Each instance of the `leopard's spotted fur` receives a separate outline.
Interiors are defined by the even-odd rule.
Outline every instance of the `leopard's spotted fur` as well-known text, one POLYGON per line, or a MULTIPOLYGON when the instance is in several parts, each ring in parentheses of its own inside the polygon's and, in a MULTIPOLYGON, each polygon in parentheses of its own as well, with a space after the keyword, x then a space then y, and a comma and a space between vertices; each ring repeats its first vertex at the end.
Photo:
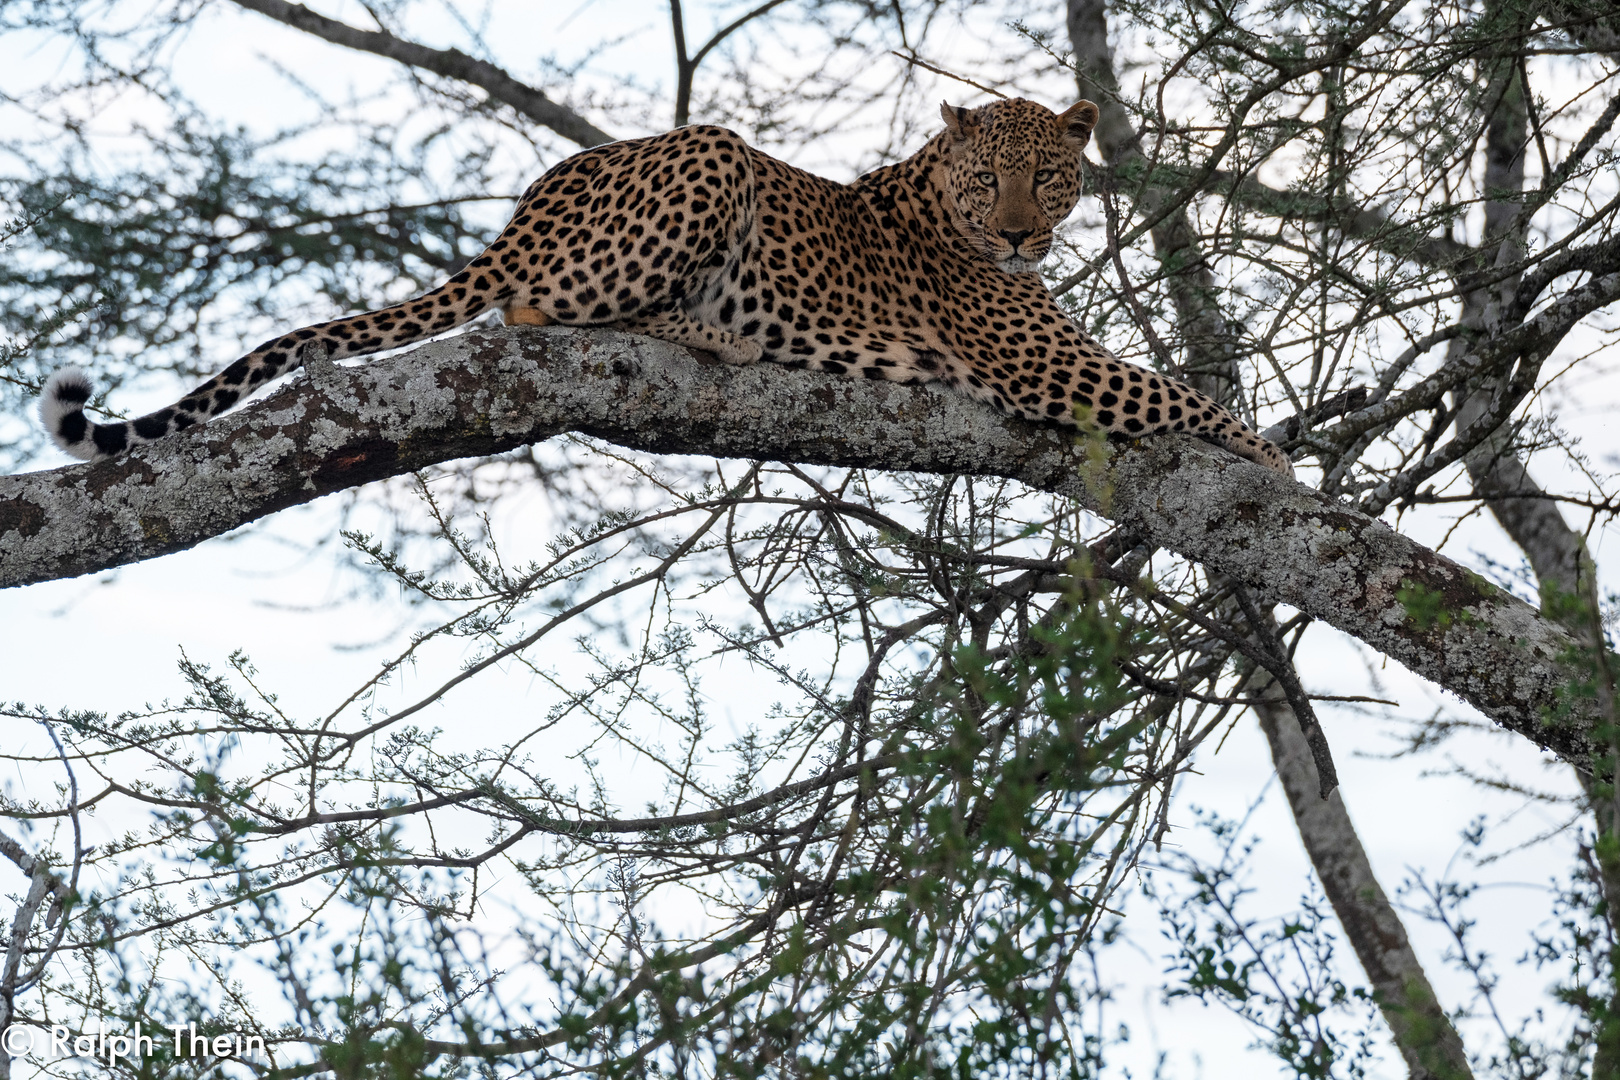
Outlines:
POLYGON ((1085 101, 1058 115, 1033 102, 1006 99, 977 109, 943 108, 946 129, 911 157, 844 185, 784 165, 719 127, 695 126, 591 149, 565 160, 529 187, 503 234, 463 271, 416 300, 294 331, 260 346, 169 407, 131 422, 92 425, 82 414, 91 389, 83 374, 66 370, 54 378, 42 403, 48 428, 65 451, 87 459, 153 440, 221 413, 263 383, 300 365, 305 345, 324 345, 333 359, 375 352, 436 335, 497 307, 513 322, 615 327, 714 352, 733 364, 768 359, 794 366, 896 381, 940 380, 1008 412, 1134 436, 1170 431, 1191 432, 1287 475, 1289 459, 1212 400, 1174 380, 1119 361, 1067 319, 1034 271, 1080 194, 1080 156, 1099 114, 1085 101))

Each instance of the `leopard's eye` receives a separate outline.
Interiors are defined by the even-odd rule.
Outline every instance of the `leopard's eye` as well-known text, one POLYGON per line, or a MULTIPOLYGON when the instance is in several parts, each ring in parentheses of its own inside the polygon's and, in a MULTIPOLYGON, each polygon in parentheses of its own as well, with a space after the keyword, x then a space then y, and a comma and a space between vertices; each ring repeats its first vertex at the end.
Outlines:
POLYGON ((977 174, 977 179, 986 186, 993 187, 996 182, 996 177, 994 173, 989 171, 984 171, 977 174))
POLYGON ((1043 183, 1052 179, 1055 175, 1055 170, 1049 169, 1040 169, 1035 172, 1033 178, 1036 183, 1043 183))

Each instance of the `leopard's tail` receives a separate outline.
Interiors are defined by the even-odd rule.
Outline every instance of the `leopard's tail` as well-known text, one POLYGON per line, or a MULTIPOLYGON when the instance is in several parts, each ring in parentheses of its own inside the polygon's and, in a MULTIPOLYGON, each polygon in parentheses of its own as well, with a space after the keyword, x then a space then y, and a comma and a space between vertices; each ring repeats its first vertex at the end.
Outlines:
POLYGON ((462 325, 505 300, 513 289, 490 279, 487 253, 444 284, 416 298, 397 305, 299 329, 260 345, 171 405, 132 421, 93 423, 83 412, 94 387, 80 368, 63 368, 47 382, 40 404, 41 419, 54 442, 65 452, 84 461, 109 455, 201 423, 225 411, 271 379, 302 366, 305 348, 324 348, 332 360, 364 355, 416 342, 462 325))

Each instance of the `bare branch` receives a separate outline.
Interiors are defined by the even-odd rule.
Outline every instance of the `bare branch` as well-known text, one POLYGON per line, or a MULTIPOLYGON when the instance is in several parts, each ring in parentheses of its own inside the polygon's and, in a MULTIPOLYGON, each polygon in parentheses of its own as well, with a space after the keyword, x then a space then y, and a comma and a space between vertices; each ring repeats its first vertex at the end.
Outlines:
POLYGON ((323 16, 302 5, 280 0, 234 0, 238 5, 335 44, 377 55, 482 89, 492 102, 505 105, 584 148, 614 141, 614 137, 592 124, 588 120, 487 61, 480 60, 454 49, 438 49, 405 40, 384 31, 366 31, 323 16))
MULTIPOLYGON (((1521 357, 1549 354, 1580 321, 1593 312, 1620 300, 1620 274, 1612 270, 1572 291, 1522 323, 1485 338, 1434 373, 1401 392, 1347 416, 1341 423, 1323 432, 1323 437, 1346 445, 1365 432, 1431 406, 1456 387, 1470 379, 1501 374, 1521 357)), ((1424 342, 1431 347, 1436 339, 1432 336, 1424 342)), ((1456 336, 1450 329, 1443 334, 1456 336)))

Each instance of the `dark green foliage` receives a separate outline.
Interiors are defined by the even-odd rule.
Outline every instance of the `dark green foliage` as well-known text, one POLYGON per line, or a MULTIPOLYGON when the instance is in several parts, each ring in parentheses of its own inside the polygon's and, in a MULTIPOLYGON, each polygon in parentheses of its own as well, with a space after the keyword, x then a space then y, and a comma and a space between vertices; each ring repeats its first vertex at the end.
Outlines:
POLYGON ((1373 1057, 1376 1009, 1369 991, 1346 981, 1345 964, 1326 901, 1317 891, 1302 898, 1296 911, 1280 917, 1258 917, 1250 912, 1252 889, 1246 882, 1259 841, 1243 835, 1245 825, 1205 814, 1201 824, 1218 847, 1220 858, 1208 864, 1186 855, 1169 858, 1166 871, 1148 878, 1147 894, 1157 902, 1167 936, 1175 945, 1173 980, 1165 990, 1168 997, 1186 996, 1230 1009, 1248 1023, 1262 1045, 1279 1059, 1290 1076, 1317 1079, 1366 1076, 1373 1057))

